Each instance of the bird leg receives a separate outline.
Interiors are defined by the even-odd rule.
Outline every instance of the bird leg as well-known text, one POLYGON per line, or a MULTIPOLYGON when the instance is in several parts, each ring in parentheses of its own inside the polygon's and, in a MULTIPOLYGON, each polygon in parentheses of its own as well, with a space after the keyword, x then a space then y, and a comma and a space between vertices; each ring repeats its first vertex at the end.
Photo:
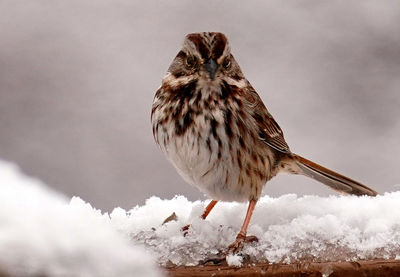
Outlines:
POLYGON ((204 212, 201 217, 203 220, 206 219, 206 218, 210 212, 214 207, 218 201, 216 200, 212 200, 207 206, 204 212))
MULTIPOLYGON (((201 216, 201 217, 204 221, 208 215, 214 207, 218 201, 216 200, 212 200, 207 206, 205 210, 201 216)), ((189 228, 190 228, 190 224, 188 224, 181 229, 184 234, 184 236, 186 236, 189 228)))
POLYGON ((235 242, 230 245, 229 246, 226 252, 221 252, 216 255, 210 257, 204 261, 202 261, 202 264, 223 264, 226 260, 226 256, 230 254, 236 254, 242 250, 244 243, 257 242, 258 238, 254 236, 246 236, 248 226, 254 209, 257 201, 255 200, 250 200, 248 208, 244 222, 239 233, 236 238, 235 242))
POLYGON ((241 251, 245 242, 257 242, 258 238, 254 236, 246 236, 249 223, 254 209, 257 202, 257 201, 253 199, 251 200, 250 200, 248 208, 244 222, 239 233, 236 238, 235 242, 232 243, 228 248, 228 253, 231 254, 235 254, 241 251))

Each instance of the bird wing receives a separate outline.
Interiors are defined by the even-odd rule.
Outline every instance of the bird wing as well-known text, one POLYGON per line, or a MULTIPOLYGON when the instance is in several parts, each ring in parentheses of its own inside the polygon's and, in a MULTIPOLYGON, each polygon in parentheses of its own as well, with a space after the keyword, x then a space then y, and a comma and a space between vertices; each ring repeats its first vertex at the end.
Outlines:
POLYGON ((247 95, 246 100, 254 106, 253 111, 253 116, 257 123, 259 131, 259 135, 260 139, 264 141, 268 145, 278 151, 285 153, 289 153, 291 152, 288 145, 285 140, 283 133, 280 127, 269 112, 263 103, 261 99, 254 89, 250 86, 249 93, 244 94, 247 95))

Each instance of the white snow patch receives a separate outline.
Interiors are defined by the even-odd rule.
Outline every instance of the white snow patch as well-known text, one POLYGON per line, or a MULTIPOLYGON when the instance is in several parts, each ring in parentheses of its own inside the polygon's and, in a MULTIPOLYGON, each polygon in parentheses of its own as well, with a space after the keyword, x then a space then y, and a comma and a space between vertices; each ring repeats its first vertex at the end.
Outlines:
POLYGON ((227 264, 230 266, 233 266, 238 267, 242 266, 243 258, 243 257, 239 255, 235 255, 232 254, 228 255, 226 257, 227 264))
POLYGON ((107 214, 103 214, 86 203, 79 198, 74 198, 69 202, 66 197, 49 189, 38 180, 26 177, 12 164, 0 161, 0 270, 12 276, 82 276, 86 277, 95 276, 161 276, 152 260, 142 247, 134 247, 125 236, 116 231, 107 214))
MULTIPOLYGON (((293 194, 285 195, 275 199, 264 195, 258 202, 248 230, 248 234, 257 236, 260 242, 244 245, 243 254, 250 256, 251 262, 287 263, 305 260, 310 261, 352 261, 362 259, 383 259, 396 258, 400 250, 400 192, 393 192, 375 197, 337 196, 324 197, 314 196, 299 197, 293 194)), ((192 203, 182 196, 178 196, 170 200, 161 200, 155 197, 150 198, 144 206, 138 206, 126 213, 118 211, 118 227, 122 231, 128 233, 136 243, 143 245, 156 257, 160 264, 194 265, 223 251, 233 242, 242 224, 248 204, 232 203, 218 203, 205 221, 198 218, 209 201, 202 202, 198 201, 192 203), (178 220, 161 225, 164 219, 173 212, 177 212, 178 220), (188 223, 192 224, 187 236, 183 236, 180 229, 188 223), (121 222, 124 222, 126 229, 122 228, 121 222)), ((114 223, 114 211, 110 217, 114 223)))
MULTIPOLYGON (((51 276, 155 276, 159 274, 154 267, 149 255, 160 265, 196 265, 221 253, 234 241, 243 221, 248 204, 219 202, 206 220, 201 220, 200 216, 209 201, 189 201, 181 195, 169 200, 152 197, 142 206, 137 206, 128 211, 117 207, 110 215, 101 213, 79 198, 73 198, 70 202, 63 196, 48 189, 39 181, 23 176, 15 167, 0 161, 0 270, 6 270, 14 275, 35 276, 47 274, 51 276), (162 224, 174 211, 178 220, 162 224), (191 224, 188 234, 184 237, 180 229, 187 224, 191 224)), ((243 262, 242 257, 250 257, 251 262, 289 263, 299 261, 351 261, 363 259, 399 259, 400 247, 400 191, 382 194, 376 197, 336 196, 327 197, 286 195, 276 198, 265 196, 258 201, 247 234, 258 236, 259 242, 244 245, 242 256, 228 255, 227 262, 233 266, 240 266, 243 262)), ((329 269, 324 274, 329 275, 329 269)))

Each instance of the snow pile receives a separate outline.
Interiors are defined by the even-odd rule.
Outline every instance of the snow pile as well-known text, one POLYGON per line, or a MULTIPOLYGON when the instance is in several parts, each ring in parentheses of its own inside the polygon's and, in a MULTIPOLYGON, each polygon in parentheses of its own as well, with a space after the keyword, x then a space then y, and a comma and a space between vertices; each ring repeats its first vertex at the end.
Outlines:
POLYGON ((117 232, 110 223, 110 219, 107 214, 103 214, 78 198, 73 198, 70 203, 65 197, 46 188, 40 181, 23 176, 16 167, 8 163, 0 161, 0 274, 5 272, 12 276, 139 276, 160 276, 152 261, 142 248, 134 247, 124 235, 117 232))
MULTIPOLYGON (((245 245, 243 253, 249 256, 251 262, 288 263, 298 261, 350 261, 362 259, 398 259, 400 251, 400 192, 394 192, 375 197, 335 196, 326 197, 310 196, 298 197, 292 194, 276 198, 265 196, 258 203, 248 230, 248 235, 257 235, 259 242, 245 245)), ((136 207, 127 213, 119 209, 111 213, 111 219, 116 228, 128 233, 138 243, 145 246, 157 259, 161 264, 194 265, 216 255, 234 241, 243 221, 248 204, 228 203, 218 203, 204 222, 199 217, 208 202, 190 202, 180 195, 171 200, 164 200, 154 197, 149 199, 144 206, 136 207), (178 220, 161 224, 172 212, 176 212, 178 220), (185 238, 179 229, 189 223, 193 224, 185 238)), ((228 256, 230 264, 237 265, 241 262, 238 256, 228 256)))
MULTIPOLYGON (((218 203, 205 221, 200 216, 208 202, 199 201, 191 202, 181 195, 167 201, 153 196, 142 206, 136 206, 129 212, 117 207, 110 215, 103 214, 78 198, 73 198, 69 203, 65 197, 48 189, 39 181, 21 175, 16 168, 7 163, 0 162, 0 269, 16 276, 155 276, 160 274, 154 267, 149 255, 161 265, 194 265, 219 255, 233 242, 242 224, 247 208, 247 203, 218 203), (184 237, 180 228, 190 223, 189 233, 184 237), (163 224, 175 211, 177 217, 163 224)), ((299 261, 350 261, 362 259, 400 259, 400 191, 374 197, 334 196, 329 197, 285 195, 278 198, 262 197, 257 205, 247 233, 257 236, 260 241, 245 245, 242 255, 228 255, 227 262, 233 266, 239 266, 249 258, 251 262, 289 263, 299 261)))
POLYGON ((226 260, 228 265, 231 266, 239 267, 242 266, 243 262, 243 256, 242 256, 239 254, 230 254, 226 256, 226 260))

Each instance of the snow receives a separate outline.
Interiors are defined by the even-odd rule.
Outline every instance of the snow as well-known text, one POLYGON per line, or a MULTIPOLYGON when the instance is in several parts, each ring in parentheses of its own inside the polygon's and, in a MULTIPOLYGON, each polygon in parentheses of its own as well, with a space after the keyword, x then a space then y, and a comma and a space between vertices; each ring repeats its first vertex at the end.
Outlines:
POLYGON ((239 267, 242 266, 243 261, 243 257, 241 255, 235 254, 230 254, 226 256, 226 260, 228 265, 231 266, 239 267))
MULTIPOLYGON (((183 196, 177 196, 172 199, 149 198, 144 205, 135 207, 128 211, 117 207, 109 214, 100 212, 76 196, 70 201, 65 197, 49 189, 39 181, 23 176, 15 167, 0 161, 0 270, 5 269, 16 275, 35 276, 45 272, 52 276, 155 276, 160 273, 155 269, 153 261, 161 265, 196 265, 221 253, 233 242, 242 224, 248 205, 244 203, 218 202, 206 220, 201 220, 200 216, 209 201, 189 201, 183 196), (188 224, 192 224, 186 236, 182 235, 181 228, 188 224), (163 221, 174 213, 177 220, 163 221)), ((259 241, 244 245, 242 255, 229 255, 226 260, 230 266, 241 266, 249 256, 251 262, 287 263, 299 261, 351 261, 363 259, 399 259, 400 247, 400 192, 393 192, 373 197, 362 197, 335 195, 329 197, 286 195, 276 198, 265 196, 258 201, 247 234, 257 236, 259 241)))
MULTIPOLYGON (((278 198, 262 197, 257 205, 248 230, 248 235, 257 235, 259 242, 246 245, 242 253, 249 256, 252 262, 288 263, 299 261, 352 261, 362 259, 380 259, 398 258, 400 251, 400 192, 393 192, 375 197, 337 196, 324 197, 314 196, 299 197, 293 194, 285 195, 278 198)), ((126 214, 120 210, 116 213, 111 213, 111 220, 121 229, 125 229, 137 243, 144 245, 161 264, 194 265, 217 254, 233 242, 241 226, 247 208, 247 204, 231 203, 218 203, 205 221, 198 219, 208 202, 191 202, 181 195, 169 200, 164 200, 154 197, 150 198, 144 206, 137 206, 126 214), (177 214, 178 219, 162 225, 163 220, 173 212, 177 214), (187 236, 183 236, 179 229, 189 223, 192 225, 187 236), (150 219, 149 214, 153 215, 150 219)), ((235 264, 236 260, 229 256, 228 262, 235 264)))
POLYGON ((49 189, 38 180, 26 177, 12 164, 0 161, 0 271, 12 276, 80 276, 84 277, 97 276, 160 276, 155 263, 146 253, 145 249, 138 246, 134 247, 126 236, 115 230, 107 214, 103 214, 78 198, 74 198, 69 202, 66 197, 49 189))

